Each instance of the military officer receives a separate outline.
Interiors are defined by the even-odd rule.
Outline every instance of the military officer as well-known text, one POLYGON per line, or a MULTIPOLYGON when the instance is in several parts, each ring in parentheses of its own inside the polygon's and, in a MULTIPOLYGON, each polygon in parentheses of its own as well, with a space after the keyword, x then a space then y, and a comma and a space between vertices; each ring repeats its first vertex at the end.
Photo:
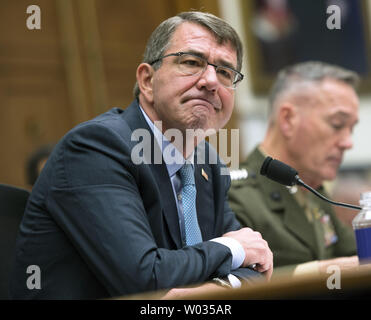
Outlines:
POLYGON ((298 171, 302 180, 324 194, 323 181, 334 179, 341 163, 344 152, 352 147, 351 133, 358 120, 358 108, 359 102, 355 89, 359 79, 355 73, 339 67, 319 62, 307 62, 288 67, 280 72, 270 94, 269 125, 263 142, 253 150, 242 164, 239 171, 231 173, 232 185, 229 194, 230 205, 242 224, 260 232, 273 251, 275 268, 283 266, 296 273, 325 271, 329 265, 336 264, 343 268, 358 266, 353 231, 340 222, 331 206, 303 188, 297 187, 287 188, 260 175, 260 168, 267 155, 286 163, 298 171))

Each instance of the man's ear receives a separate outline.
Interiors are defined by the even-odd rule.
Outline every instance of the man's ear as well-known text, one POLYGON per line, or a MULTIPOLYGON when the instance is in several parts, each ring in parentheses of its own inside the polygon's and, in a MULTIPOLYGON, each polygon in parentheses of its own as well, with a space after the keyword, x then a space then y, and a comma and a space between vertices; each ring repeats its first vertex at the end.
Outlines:
POLYGON ((289 138, 296 134, 296 129, 300 119, 299 118, 299 114, 296 106, 291 103, 285 102, 281 106, 280 105, 278 118, 279 124, 280 129, 284 137, 289 138))
POLYGON ((148 103, 153 103, 153 79, 154 71, 152 67, 149 64, 145 63, 141 63, 138 67, 136 73, 137 83, 141 93, 143 97, 147 102, 148 103))

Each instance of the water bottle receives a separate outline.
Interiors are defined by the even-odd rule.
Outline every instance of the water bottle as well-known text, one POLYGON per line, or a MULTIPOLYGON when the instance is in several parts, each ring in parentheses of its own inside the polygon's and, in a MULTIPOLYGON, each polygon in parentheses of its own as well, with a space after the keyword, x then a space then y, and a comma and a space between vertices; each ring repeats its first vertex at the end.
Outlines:
POLYGON ((352 221, 353 228, 355 232, 356 241, 357 245, 357 251, 360 264, 368 263, 371 262, 371 192, 365 192, 361 194, 360 203, 362 209, 355 217, 352 221))

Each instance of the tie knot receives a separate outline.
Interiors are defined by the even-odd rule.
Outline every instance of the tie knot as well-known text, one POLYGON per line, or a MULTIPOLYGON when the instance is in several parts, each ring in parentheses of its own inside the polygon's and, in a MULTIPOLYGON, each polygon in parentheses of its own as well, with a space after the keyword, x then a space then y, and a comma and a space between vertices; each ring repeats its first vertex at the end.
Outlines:
POLYGON ((193 185, 195 184, 194 179, 194 172, 191 164, 186 162, 179 170, 182 183, 183 186, 188 185, 193 185))

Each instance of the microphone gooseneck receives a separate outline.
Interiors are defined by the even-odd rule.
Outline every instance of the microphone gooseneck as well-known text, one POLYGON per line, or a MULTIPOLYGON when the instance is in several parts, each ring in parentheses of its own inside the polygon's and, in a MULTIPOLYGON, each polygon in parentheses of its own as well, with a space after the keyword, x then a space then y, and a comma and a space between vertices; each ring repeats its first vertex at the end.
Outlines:
POLYGON ((328 199, 318 192, 311 187, 304 183, 300 178, 297 171, 293 168, 282 162, 278 160, 273 159, 268 156, 264 161, 261 167, 260 174, 274 181, 284 185, 289 186, 299 185, 304 187, 310 191, 323 200, 328 202, 334 205, 341 206, 352 209, 357 210, 361 210, 361 207, 349 204, 338 202, 333 201, 328 199))

